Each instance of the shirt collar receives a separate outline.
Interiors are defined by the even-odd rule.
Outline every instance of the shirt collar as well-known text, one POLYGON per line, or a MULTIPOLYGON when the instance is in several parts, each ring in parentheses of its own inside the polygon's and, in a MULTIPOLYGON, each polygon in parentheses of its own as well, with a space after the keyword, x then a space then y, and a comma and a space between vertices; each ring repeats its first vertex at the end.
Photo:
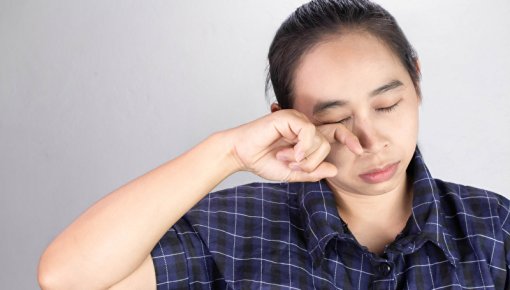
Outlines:
MULTIPOLYGON (((431 176, 424 162, 420 152, 417 147, 408 169, 408 174, 412 175, 413 189, 413 203, 412 216, 403 232, 402 237, 397 244, 401 246, 404 253, 415 251, 423 246, 429 240, 438 247, 455 267, 458 258, 457 249, 455 244, 447 230, 440 204, 439 189, 435 181, 431 176)), ((345 229, 345 224, 339 216, 333 194, 326 182, 323 180, 315 183, 295 183, 301 188, 297 188, 300 210, 301 210, 308 251, 311 255, 314 264, 322 260, 327 245, 334 236, 343 239, 354 239, 345 229)))
POLYGON ((339 216, 333 194, 326 182, 324 180, 312 183, 297 183, 302 187, 297 189, 300 208, 302 215, 305 236, 308 251, 312 257, 313 265, 322 260, 324 256, 325 249, 329 241, 336 236, 344 236, 346 233, 343 227, 344 223, 339 216))
POLYGON ((430 241, 440 248, 449 261, 455 266, 458 259, 458 253, 456 244, 448 230, 441 204, 441 199, 440 194, 441 190, 438 186, 436 181, 431 175, 425 164, 420 150, 417 148, 414 155, 408 170, 408 175, 411 175, 413 179, 413 205, 411 218, 402 234, 409 239, 414 236, 412 247, 418 249, 426 242, 430 241))

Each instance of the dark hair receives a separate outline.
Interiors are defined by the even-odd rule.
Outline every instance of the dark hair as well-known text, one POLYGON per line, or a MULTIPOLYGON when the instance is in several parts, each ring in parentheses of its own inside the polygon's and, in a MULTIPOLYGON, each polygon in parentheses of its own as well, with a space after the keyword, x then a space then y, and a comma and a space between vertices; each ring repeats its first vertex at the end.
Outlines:
POLYGON ((302 57, 314 46, 324 40, 329 36, 340 35, 345 32, 355 30, 366 31, 384 42, 400 60, 412 79, 417 94, 421 97, 419 84, 420 78, 420 73, 417 62, 417 54, 405 36, 392 15, 379 5, 368 0, 314 0, 296 9, 282 24, 277 31, 270 47, 268 55, 269 65, 265 88, 267 95, 272 85, 276 99, 281 108, 286 109, 293 107, 293 81, 294 73, 302 57))

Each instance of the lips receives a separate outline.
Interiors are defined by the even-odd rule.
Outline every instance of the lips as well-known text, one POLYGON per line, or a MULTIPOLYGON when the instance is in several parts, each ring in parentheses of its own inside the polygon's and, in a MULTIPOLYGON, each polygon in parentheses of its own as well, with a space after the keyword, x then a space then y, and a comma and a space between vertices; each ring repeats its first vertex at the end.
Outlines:
POLYGON ((381 168, 376 168, 368 171, 359 175, 360 178, 364 181, 368 183, 373 184, 380 183, 388 180, 392 178, 396 171, 400 162, 400 161, 385 166, 381 168))

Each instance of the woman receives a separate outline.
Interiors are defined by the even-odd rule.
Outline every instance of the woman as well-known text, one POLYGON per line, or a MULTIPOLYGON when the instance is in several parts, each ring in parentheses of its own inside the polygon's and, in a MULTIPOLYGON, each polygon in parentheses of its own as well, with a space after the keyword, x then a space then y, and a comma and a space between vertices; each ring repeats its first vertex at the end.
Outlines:
POLYGON ((297 9, 278 29, 269 52, 269 78, 278 102, 272 105, 272 113, 250 123, 214 134, 189 151, 116 190, 90 208, 53 241, 40 259, 39 280, 43 289, 105 288, 134 289, 162 288, 284 289, 508 289, 510 249, 509 201, 500 195, 474 188, 432 179, 417 148, 418 112, 421 97, 419 83, 419 63, 415 53, 392 16, 380 6, 368 1, 321 0, 308 3, 297 9), (260 176, 281 183, 253 183, 213 193, 208 193, 224 178, 240 170, 250 171, 260 176))

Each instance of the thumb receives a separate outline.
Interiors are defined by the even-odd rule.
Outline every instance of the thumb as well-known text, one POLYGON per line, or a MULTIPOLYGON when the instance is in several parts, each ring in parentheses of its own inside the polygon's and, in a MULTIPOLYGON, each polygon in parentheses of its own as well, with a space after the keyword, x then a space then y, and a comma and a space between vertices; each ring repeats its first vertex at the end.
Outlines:
POLYGON ((332 164, 328 162, 322 162, 316 169, 310 172, 307 172, 299 170, 292 170, 286 180, 290 182, 313 182, 318 181, 322 179, 335 176, 338 172, 337 167, 332 164))

